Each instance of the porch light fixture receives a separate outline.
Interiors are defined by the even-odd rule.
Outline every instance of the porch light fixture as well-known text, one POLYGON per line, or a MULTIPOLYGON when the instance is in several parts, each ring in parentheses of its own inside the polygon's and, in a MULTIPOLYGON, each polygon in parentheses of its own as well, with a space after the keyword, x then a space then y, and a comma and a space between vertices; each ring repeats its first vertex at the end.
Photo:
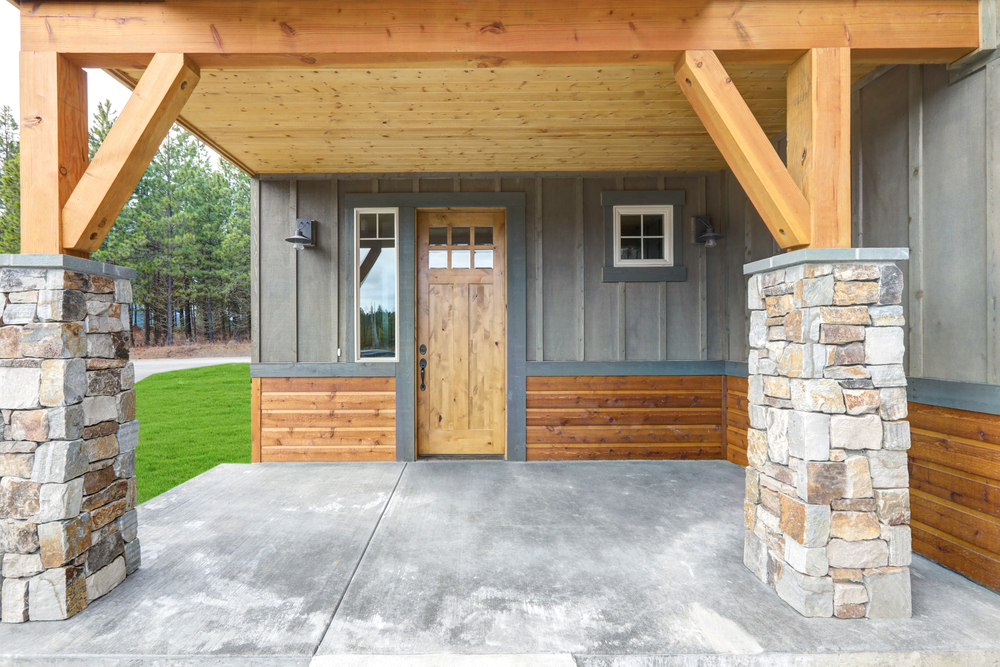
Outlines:
POLYGON ((314 247, 313 228, 313 224, 317 221, 307 218, 296 218, 296 229, 294 235, 285 239, 285 241, 293 244, 294 250, 299 251, 307 247, 314 247))
POLYGON ((715 232, 709 216, 696 216, 693 218, 694 226, 694 237, 695 243, 704 244, 706 248, 717 247, 717 240, 722 239, 723 235, 715 232))

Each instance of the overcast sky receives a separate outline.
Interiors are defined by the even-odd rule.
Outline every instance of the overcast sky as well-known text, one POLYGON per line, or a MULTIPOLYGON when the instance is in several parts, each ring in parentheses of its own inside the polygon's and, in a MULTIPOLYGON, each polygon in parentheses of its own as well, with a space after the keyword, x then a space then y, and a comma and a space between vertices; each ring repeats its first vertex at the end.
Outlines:
MULTIPOLYGON (((18 54, 20 47, 18 9, 6 2, 0 2, 0 105, 9 105, 20 125, 21 119, 19 109, 18 54)), ((120 113, 130 93, 128 89, 100 70, 88 70, 88 104, 92 118, 98 103, 110 98, 114 113, 120 113)))

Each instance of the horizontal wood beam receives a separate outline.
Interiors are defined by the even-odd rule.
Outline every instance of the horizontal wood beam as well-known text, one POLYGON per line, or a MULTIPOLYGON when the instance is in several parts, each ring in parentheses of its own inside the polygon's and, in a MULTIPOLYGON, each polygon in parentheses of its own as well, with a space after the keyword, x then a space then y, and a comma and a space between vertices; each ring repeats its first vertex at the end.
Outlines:
POLYGON ((787 86, 787 165, 789 173, 808 201, 810 212, 810 248, 848 248, 852 245, 851 222, 851 161, 850 144, 851 128, 850 117, 851 107, 850 54, 847 48, 824 48, 810 50, 789 68, 787 86))
POLYGON ((20 59, 21 158, 20 163, 21 210, 21 252, 28 254, 62 254, 62 208, 88 166, 87 93, 85 72, 59 54, 51 52, 21 52, 20 59))
POLYGON ((63 244, 68 248, 90 252, 99 248, 121 210, 127 202, 170 128, 199 80, 199 70, 181 53, 162 53, 155 56, 63 209, 63 244))
POLYGON ((797 51, 818 47, 851 47, 855 53, 887 58, 897 51, 920 61, 952 60, 980 47, 979 0, 789 0, 754 3, 737 0, 683 3, 631 0, 556 0, 540 5, 536 0, 507 0, 503 2, 459 3, 452 0, 390 0, 378 3, 330 3, 323 0, 167 0, 163 2, 51 2, 22 4, 22 50, 51 50, 71 54, 87 66, 122 67, 142 63, 137 54, 185 52, 200 66, 325 66, 438 59, 492 66, 545 59, 580 62, 591 53, 602 59, 640 60, 648 53, 670 58, 687 49, 762 53, 797 51))
POLYGON ((810 212, 808 203, 715 54, 710 51, 688 51, 675 65, 675 78, 728 164, 781 248, 803 247, 810 245, 810 212))

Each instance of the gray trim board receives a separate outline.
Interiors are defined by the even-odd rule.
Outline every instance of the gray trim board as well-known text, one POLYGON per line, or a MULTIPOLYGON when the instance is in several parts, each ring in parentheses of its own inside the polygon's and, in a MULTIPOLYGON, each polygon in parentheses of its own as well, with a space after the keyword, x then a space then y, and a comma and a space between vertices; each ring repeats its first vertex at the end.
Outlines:
POLYGON ((396 375, 394 364, 351 364, 332 362, 264 362, 250 364, 251 377, 392 377, 396 375))
POLYGON ((605 191, 601 193, 601 202, 604 209, 605 237, 605 261, 602 273, 602 282, 683 282, 687 280, 687 271, 683 259, 683 207, 686 202, 686 194, 684 190, 648 190, 646 191, 605 191), (673 239, 674 266, 666 267, 619 267, 614 265, 614 206, 641 206, 673 206, 673 239))
POLYGON ((872 262, 886 262, 903 261, 909 259, 909 248, 806 248, 785 253, 744 265, 744 276, 766 271, 808 263, 865 261, 872 262))
POLYGON ((908 378, 908 400, 911 402, 996 415, 1000 415, 1000 386, 976 383, 950 381, 922 378, 908 378))
POLYGON ((396 461, 411 461, 415 460, 415 323, 415 209, 401 207, 399 215, 399 250, 398 265, 400 274, 398 280, 400 311, 397 315, 399 335, 399 362, 395 364, 396 370, 396 461), (403 307, 403 303, 411 305, 407 308, 403 307))
POLYGON ((138 274, 135 269, 68 255, 50 254, 0 254, 0 268, 47 269, 61 269, 115 278, 134 280, 138 274))
POLYGON ((396 414, 397 461, 409 461, 415 458, 415 370, 414 366, 415 326, 415 211, 419 208, 506 208, 507 243, 507 460, 524 462, 526 455, 526 306, 525 193, 505 193, 499 192, 455 193, 353 193, 345 195, 345 226, 348 246, 345 250, 347 316, 342 324, 347 330, 347 364, 330 364, 331 370, 340 371, 344 367, 359 366, 354 360, 354 209, 373 207, 394 207, 399 209, 399 319, 400 340, 399 361, 395 363, 369 364, 365 366, 386 366, 385 372, 366 372, 361 376, 396 376, 396 414))
POLYGON ((692 360, 688 361, 630 361, 584 362, 575 361, 561 362, 528 362, 527 367, 527 377, 605 376, 641 376, 702 375, 724 375, 727 362, 722 361, 692 360))
POLYGON ((731 376, 747 378, 749 375, 747 362, 725 361, 725 374, 731 376))

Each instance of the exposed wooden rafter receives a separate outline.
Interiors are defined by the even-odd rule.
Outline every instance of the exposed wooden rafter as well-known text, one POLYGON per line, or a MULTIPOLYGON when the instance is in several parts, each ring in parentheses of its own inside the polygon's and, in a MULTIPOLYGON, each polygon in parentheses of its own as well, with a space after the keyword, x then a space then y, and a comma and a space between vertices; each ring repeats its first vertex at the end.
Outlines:
POLYGON ((114 221, 131 196, 134 189, 200 78, 199 70, 181 53, 160 53, 155 56, 63 209, 63 246, 88 253, 99 248, 114 221))
POLYGON ((810 245, 810 211, 809 204, 783 163, 715 54, 711 51, 687 51, 675 66, 675 77, 682 90, 779 245, 784 249, 810 245))

